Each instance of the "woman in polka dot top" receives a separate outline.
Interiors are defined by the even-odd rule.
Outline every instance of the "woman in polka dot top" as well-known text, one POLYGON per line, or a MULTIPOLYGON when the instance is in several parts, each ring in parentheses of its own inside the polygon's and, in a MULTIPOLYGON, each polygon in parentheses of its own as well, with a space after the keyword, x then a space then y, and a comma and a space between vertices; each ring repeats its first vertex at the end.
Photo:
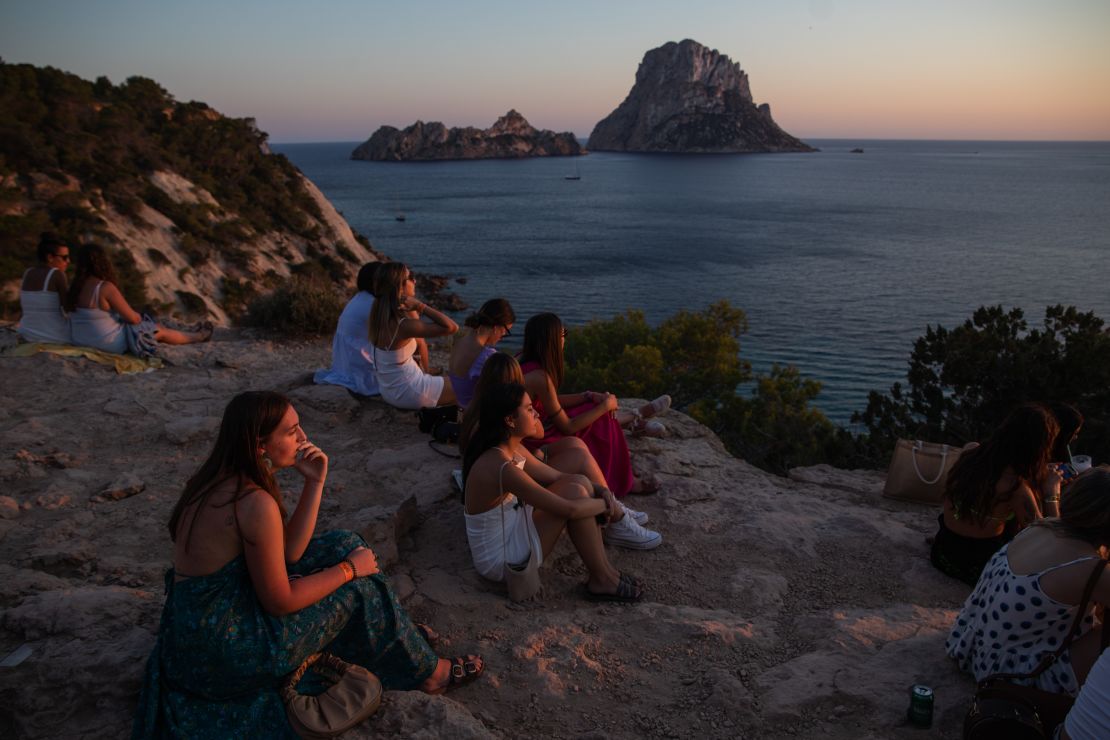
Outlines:
MULTIPOLYGON (((1043 657, 1056 652, 1072 624, 1087 581, 1110 545, 1110 465, 1093 468, 1080 476, 1060 500, 1060 518, 1039 520, 995 554, 985 567, 972 594, 967 599, 946 643, 946 652, 979 681, 995 673, 1029 673, 1037 667, 1043 657)), ((1029 684, 1048 691, 1076 694, 1098 656, 1102 627, 1094 621, 1095 602, 1110 603, 1110 567, 1103 572, 1093 591, 1092 600, 1068 650, 1050 667, 1029 684)))

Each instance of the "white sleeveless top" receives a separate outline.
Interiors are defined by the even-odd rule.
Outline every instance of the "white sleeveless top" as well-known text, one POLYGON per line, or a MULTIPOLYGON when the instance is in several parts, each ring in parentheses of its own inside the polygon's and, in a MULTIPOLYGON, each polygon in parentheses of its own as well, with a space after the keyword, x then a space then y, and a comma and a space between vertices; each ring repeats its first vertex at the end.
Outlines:
MULTIPOLYGON (((416 340, 411 340, 398 350, 386 350, 373 346, 373 357, 379 393, 386 402, 395 407, 403 409, 416 409, 436 406, 443 389, 445 380, 442 376, 433 376, 425 373, 413 358, 416 348, 416 340)), ((399 329, 399 322, 394 335, 394 342, 399 329)))
POLYGON ((104 281, 99 281, 95 287, 91 301, 92 307, 77 307, 71 319, 72 344, 90 347, 114 354, 124 354, 129 350, 123 324, 111 313, 99 308, 99 293, 104 281))
POLYGON ((18 330, 20 335, 28 342, 37 342, 67 344, 71 343, 71 333, 70 320, 63 311, 58 293, 47 288, 56 268, 51 268, 47 274, 40 291, 20 290, 20 301, 22 314, 18 330))
MULTIPOLYGON (((513 494, 507 493, 500 504, 487 511, 474 515, 464 512, 467 536, 475 568, 483 577, 496 581, 504 581, 504 568, 506 563, 514 564, 526 561, 530 553, 535 554, 542 565, 542 544, 534 523, 532 506, 519 501, 513 494)), ((511 461, 521 470, 524 466, 524 457, 511 461)))

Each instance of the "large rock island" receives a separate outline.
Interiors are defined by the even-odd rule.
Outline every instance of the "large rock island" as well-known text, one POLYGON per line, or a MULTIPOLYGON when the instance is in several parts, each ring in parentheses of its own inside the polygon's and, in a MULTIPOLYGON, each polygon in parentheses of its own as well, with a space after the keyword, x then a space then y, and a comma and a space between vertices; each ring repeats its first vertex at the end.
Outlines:
POLYGON ((517 110, 510 110, 489 128, 482 130, 475 127, 456 127, 448 129, 440 122, 425 123, 420 120, 402 130, 389 126, 382 126, 366 141, 352 152, 351 159, 381 161, 418 161, 565 156, 579 155, 585 153, 572 132, 556 133, 552 131, 535 129, 517 110))
POLYGON ((637 71, 635 85, 620 106, 595 126, 587 145, 590 150, 641 152, 706 153, 806 152, 816 150, 784 131, 772 120, 769 104, 756 105, 752 97, 747 74, 727 57, 688 38, 680 43, 670 42, 646 53, 637 71))

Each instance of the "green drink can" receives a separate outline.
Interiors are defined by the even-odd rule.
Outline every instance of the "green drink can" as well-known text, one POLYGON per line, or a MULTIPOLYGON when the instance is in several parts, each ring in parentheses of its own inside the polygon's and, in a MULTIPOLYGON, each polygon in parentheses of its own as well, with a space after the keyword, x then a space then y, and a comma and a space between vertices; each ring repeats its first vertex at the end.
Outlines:
POLYGON ((934 691, 929 687, 921 684, 910 687, 910 703, 907 712, 907 718, 910 724, 918 727, 927 728, 931 727, 934 710, 934 691))

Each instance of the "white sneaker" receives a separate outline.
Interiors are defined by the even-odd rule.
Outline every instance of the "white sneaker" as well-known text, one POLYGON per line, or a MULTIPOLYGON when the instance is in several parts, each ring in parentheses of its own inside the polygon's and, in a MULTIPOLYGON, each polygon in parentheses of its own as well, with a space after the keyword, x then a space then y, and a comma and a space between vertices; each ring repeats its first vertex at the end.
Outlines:
POLYGON ((649 519, 649 516, 646 512, 638 511, 623 503, 620 505, 627 516, 631 516, 638 524, 643 525, 647 523, 649 519))
POLYGON ((603 538, 606 544, 610 544, 630 549, 649 550, 658 547, 662 542, 662 535, 657 532, 645 529, 632 516, 627 515, 617 522, 609 524, 603 531, 603 538))

